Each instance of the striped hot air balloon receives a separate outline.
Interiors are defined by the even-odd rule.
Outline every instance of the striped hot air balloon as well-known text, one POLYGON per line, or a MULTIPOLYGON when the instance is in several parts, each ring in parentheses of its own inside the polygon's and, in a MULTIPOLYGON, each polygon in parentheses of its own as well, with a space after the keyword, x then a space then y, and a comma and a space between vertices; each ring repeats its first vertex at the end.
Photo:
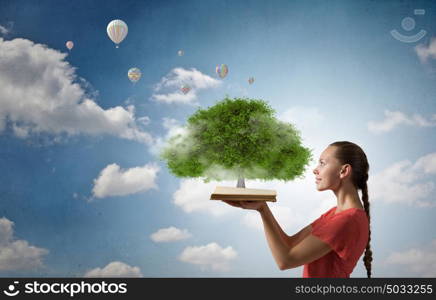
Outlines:
POLYGON ((187 94, 191 89, 192 88, 188 85, 185 84, 181 86, 180 89, 181 90, 183 94, 187 94))
POLYGON ((135 83, 139 80, 141 76, 141 72, 140 69, 135 67, 130 69, 129 68, 128 75, 129 80, 135 83))
POLYGON ((217 65, 216 68, 216 72, 220 78, 223 78, 227 76, 228 72, 228 68, 226 64, 220 64, 222 65, 217 65))
POLYGON ((110 39, 116 44, 116 48, 118 48, 120 43, 124 40, 127 35, 128 31, 128 27, 126 23, 124 21, 117 19, 118 20, 113 20, 108 24, 107 29, 107 33, 110 39))

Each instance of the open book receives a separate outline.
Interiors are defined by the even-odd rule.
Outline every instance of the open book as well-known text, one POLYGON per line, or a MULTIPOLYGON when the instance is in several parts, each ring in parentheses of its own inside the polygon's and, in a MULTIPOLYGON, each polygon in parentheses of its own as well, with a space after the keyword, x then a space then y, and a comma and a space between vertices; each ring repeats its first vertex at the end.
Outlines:
POLYGON ((227 187, 217 186, 214 191, 210 198, 212 200, 222 200, 245 201, 269 201, 276 202, 276 190, 254 189, 247 188, 227 187))

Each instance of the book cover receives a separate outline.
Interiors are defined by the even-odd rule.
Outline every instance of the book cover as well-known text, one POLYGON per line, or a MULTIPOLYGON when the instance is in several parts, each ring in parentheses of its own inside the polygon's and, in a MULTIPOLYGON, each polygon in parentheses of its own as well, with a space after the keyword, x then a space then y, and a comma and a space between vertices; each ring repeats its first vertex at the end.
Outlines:
POLYGON ((221 200, 244 201, 267 201, 276 202, 276 190, 260 189, 242 188, 217 186, 214 191, 211 195, 210 200, 221 200))

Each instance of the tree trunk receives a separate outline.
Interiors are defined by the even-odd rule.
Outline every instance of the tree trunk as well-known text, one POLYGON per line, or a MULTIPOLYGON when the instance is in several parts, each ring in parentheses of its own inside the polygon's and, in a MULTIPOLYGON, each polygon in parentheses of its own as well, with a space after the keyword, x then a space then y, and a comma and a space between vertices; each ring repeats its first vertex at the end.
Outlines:
POLYGON ((238 170, 238 178, 237 187, 240 188, 245 188, 244 169, 243 171, 243 169, 239 167, 238 170))

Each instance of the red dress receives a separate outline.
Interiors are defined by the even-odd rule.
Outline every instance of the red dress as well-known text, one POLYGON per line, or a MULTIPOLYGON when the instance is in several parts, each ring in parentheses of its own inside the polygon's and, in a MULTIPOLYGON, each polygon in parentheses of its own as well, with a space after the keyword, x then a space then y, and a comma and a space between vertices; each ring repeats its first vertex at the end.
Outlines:
POLYGON ((349 278, 353 270, 363 253, 367 245, 369 234, 369 222, 365 210, 358 208, 353 208, 347 209, 334 215, 337 207, 333 207, 312 223, 312 235, 317 237, 329 245, 333 249, 328 254, 310 263, 304 265, 303 274, 303 278, 329 278, 333 277, 344 278, 349 278))

